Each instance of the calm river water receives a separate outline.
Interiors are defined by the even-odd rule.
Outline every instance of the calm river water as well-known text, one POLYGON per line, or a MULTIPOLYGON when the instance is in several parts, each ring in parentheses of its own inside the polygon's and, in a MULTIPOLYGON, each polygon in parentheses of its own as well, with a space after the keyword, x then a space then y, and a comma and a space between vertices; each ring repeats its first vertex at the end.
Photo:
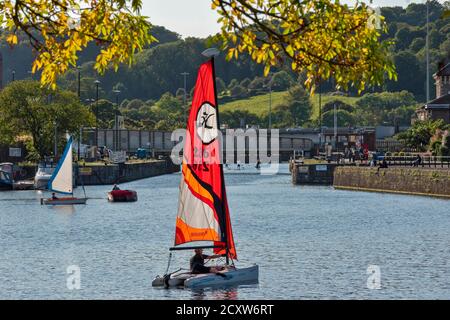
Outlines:
MULTIPOLYGON (((110 186, 94 186, 85 188, 90 199, 86 206, 52 208, 41 206, 38 199, 43 195, 34 191, 0 192, 0 299, 264 299, 410 299, 414 298, 450 299, 450 201, 421 197, 345 191, 337 191, 330 187, 314 187, 292 186, 289 175, 264 176, 249 174, 225 174, 231 215, 240 266, 256 263, 260 266, 260 280, 258 285, 227 289, 198 291, 175 289, 168 290, 151 288, 151 280, 155 275, 165 273, 168 257, 168 249, 173 243, 180 174, 173 174, 138 181, 120 186, 137 190, 140 200, 135 203, 108 203, 105 196, 110 186), (79 266, 81 274, 80 290, 69 290, 66 283, 68 277, 67 268, 73 265, 79 266), (368 289, 368 268, 371 264, 378 267, 380 289, 368 289)), ((172 260, 172 268, 187 267, 191 252, 177 252, 172 260)))

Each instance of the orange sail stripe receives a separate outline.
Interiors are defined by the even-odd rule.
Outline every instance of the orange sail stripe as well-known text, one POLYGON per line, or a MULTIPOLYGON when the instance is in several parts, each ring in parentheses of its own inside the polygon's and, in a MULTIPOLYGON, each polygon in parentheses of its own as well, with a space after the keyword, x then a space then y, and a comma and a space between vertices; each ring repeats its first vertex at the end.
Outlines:
POLYGON ((204 188, 200 185, 200 183, 196 180, 191 171, 185 163, 183 161, 182 170, 184 178, 184 179, 188 185, 191 190, 201 196, 207 199, 212 203, 213 203, 213 198, 209 192, 204 188))
POLYGON ((216 231, 212 229, 206 229, 194 228, 188 225, 181 219, 177 217, 176 224, 176 243, 183 243, 191 241, 202 241, 206 240, 210 241, 215 239, 220 241, 220 238, 216 231))

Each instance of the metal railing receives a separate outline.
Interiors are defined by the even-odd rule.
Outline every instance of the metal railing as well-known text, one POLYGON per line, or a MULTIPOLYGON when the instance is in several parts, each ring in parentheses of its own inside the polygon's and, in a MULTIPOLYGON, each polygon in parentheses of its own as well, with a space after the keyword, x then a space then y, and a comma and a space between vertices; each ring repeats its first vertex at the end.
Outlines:
POLYGON ((425 156, 421 155, 420 159, 415 155, 404 156, 379 156, 377 161, 381 161, 384 158, 389 166, 400 166, 423 167, 427 167, 439 168, 437 167, 446 168, 450 168, 450 156, 425 156))

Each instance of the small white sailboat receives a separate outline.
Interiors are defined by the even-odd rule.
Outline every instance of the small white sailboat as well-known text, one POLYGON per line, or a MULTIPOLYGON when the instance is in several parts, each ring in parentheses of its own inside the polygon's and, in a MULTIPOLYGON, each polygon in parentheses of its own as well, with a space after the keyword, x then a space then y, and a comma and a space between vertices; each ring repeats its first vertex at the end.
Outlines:
POLYGON ((233 286, 258 282, 258 266, 254 265, 249 267, 241 268, 236 267, 233 260, 237 258, 226 195, 224 176, 219 139, 219 129, 217 99, 215 84, 214 57, 200 66, 187 127, 185 146, 183 152, 182 175, 180 186, 178 214, 176 221, 175 244, 170 250, 188 250, 210 248, 214 250, 215 255, 225 257, 226 263, 220 268, 208 273, 200 273, 190 270, 186 272, 181 269, 168 274, 170 266, 170 257, 167 272, 162 276, 158 276, 152 281, 152 286, 199 288, 223 286, 233 286), (213 245, 184 247, 182 244, 200 241, 210 241, 213 245))
POLYGON ((84 198, 77 198, 73 196, 73 150, 73 141, 71 136, 66 145, 64 152, 57 165, 48 183, 47 187, 49 191, 66 195, 71 195, 64 197, 55 197, 44 199, 43 197, 41 200, 41 204, 50 205, 63 205, 86 204, 86 194, 84 198))

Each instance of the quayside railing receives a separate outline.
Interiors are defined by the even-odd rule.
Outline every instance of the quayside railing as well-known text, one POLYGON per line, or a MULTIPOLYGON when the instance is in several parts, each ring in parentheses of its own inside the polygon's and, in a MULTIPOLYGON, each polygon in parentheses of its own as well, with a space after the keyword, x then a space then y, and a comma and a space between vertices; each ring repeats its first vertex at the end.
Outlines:
POLYGON ((410 155, 406 156, 379 156, 378 159, 379 161, 384 158, 389 166, 405 166, 435 168, 450 168, 450 156, 433 156, 421 155, 420 159, 415 155, 410 155))

